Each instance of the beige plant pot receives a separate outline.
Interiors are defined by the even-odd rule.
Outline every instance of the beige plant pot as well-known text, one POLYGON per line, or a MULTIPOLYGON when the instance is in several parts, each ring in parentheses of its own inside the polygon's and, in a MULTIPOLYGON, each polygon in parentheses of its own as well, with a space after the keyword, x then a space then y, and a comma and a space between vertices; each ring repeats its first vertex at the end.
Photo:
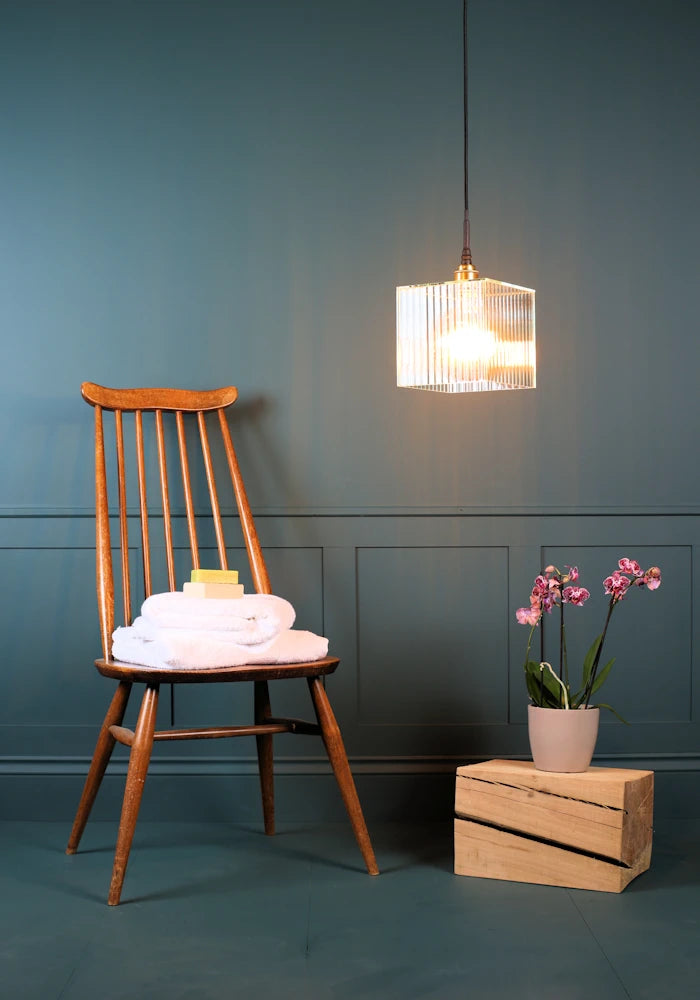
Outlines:
POLYGON ((600 715, 600 709, 594 708, 571 710, 542 708, 528 705, 528 733, 534 763, 536 770, 558 772, 584 772, 589 767, 597 740, 600 715))

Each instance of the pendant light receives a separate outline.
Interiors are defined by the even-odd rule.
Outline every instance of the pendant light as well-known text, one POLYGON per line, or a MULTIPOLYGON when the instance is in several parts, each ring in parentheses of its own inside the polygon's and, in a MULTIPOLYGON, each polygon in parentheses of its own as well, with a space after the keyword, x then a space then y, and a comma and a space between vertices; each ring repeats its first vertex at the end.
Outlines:
POLYGON ((535 387, 535 290, 481 276, 472 263, 468 203, 468 91, 467 0, 463 1, 464 70, 464 220, 462 257, 452 281, 397 287, 397 386, 443 392, 466 392, 535 387))

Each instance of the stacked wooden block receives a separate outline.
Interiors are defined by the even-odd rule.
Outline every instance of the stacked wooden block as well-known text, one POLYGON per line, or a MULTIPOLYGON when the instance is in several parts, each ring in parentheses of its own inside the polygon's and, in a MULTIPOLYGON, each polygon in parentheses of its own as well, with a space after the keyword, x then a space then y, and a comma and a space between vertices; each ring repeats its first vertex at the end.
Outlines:
POLYGON ((194 569, 191 573, 191 581, 183 584, 183 591, 187 596, 212 599, 236 599, 242 597, 244 593, 244 586, 238 583, 238 571, 203 569, 194 569))
POLYGON ((457 769, 455 807, 455 874, 621 893, 628 883, 650 867, 652 842, 653 772, 593 767, 582 773, 569 774, 537 771, 531 762, 493 760, 485 763, 461 767, 457 769))

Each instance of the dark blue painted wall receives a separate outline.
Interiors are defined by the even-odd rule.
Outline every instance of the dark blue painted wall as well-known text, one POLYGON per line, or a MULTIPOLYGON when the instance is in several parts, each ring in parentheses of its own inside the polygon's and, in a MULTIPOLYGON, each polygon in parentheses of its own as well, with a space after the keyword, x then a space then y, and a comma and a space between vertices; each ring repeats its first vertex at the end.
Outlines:
POLYGON ((0 75, 3 332, 2 504, 13 508, 88 505, 90 477, 80 467, 85 421, 75 389, 83 378, 121 383, 238 383, 243 399, 265 397, 259 424, 285 457, 277 478, 261 476, 253 491, 258 504, 323 507, 697 504, 698 478, 693 454, 698 413, 695 287, 698 269, 698 7, 687 3, 592 2, 581 6, 552 0, 473 0, 471 11, 471 184, 474 252, 482 273, 538 288, 539 391, 458 399, 394 390, 394 285, 450 277, 461 238, 461 20, 459 0, 247 3, 225 0, 49 2, 3 0, 0 75), (23 430, 10 415, 30 406, 33 414, 23 430))
MULTIPOLYGON (((544 549, 595 549, 591 562, 645 548, 678 569, 669 617, 658 616, 652 646, 671 649, 679 686, 662 703, 657 728, 611 739, 609 752, 693 755, 700 744, 688 700, 695 669, 691 591, 699 531, 697 326, 700 7, 687 2, 472 0, 470 9, 471 241, 482 274, 537 288, 539 373, 537 391, 449 397, 394 388, 394 285, 450 278, 461 248, 461 5, 459 1, 213 0, 3 1, 0 5, 0 284, 3 363, 0 367, 1 545, 18 592, 52 610, 55 627, 31 647, 13 645, 0 731, 5 759, 34 753, 60 759, 60 744, 30 731, 38 658, 55 649, 64 681, 83 683, 77 653, 90 657, 97 633, 79 614, 92 601, 91 528, 81 520, 92 504, 91 418, 78 393, 84 378, 110 384, 239 385, 241 414, 236 432, 254 506, 278 516, 268 529, 273 544, 324 551, 313 607, 325 608, 327 632, 352 598, 367 624, 339 637, 347 672, 337 692, 354 753, 413 760, 417 756, 526 752, 517 686, 522 631, 503 637, 544 549), (361 576, 374 558, 360 549, 395 548, 382 589, 395 594, 388 627, 412 627, 397 597, 413 544, 422 548, 415 573, 447 573, 444 594, 456 618, 469 603, 470 566, 481 566, 502 617, 465 616, 473 642, 500 660, 493 681, 461 715, 453 700, 466 641, 456 625, 440 697, 428 715, 446 703, 451 725, 489 719, 502 728, 454 739, 449 726, 422 742, 399 736, 403 703, 407 725, 418 726, 419 694, 384 709, 367 703, 361 680, 399 676, 372 624, 373 589, 361 576), (59 607, 71 618, 71 641, 64 645, 59 607), (348 554, 331 579, 334 547, 348 554), (336 514, 335 536, 317 515, 336 514)), ((87 754, 92 715, 70 712, 67 691, 41 672, 43 697, 89 735, 66 737, 74 755, 87 754)), ((653 685, 631 699, 641 727, 655 722, 653 685)), ((422 681, 421 662, 414 660, 404 676, 422 681)))

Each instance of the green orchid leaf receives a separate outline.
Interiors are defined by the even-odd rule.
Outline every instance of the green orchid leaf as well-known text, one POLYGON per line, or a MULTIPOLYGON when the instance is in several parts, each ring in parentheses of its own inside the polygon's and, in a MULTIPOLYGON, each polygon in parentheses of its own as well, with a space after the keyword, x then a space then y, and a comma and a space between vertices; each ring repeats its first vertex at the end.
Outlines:
POLYGON ((563 705, 559 696, 554 694, 545 687, 544 690, 544 701, 539 707, 553 708, 558 709, 563 709, 563 705))
POLYGON ((542 678, 544 682, 544 687, 556 696, 558 702, 560 699, 561 689, 547 668, 543 670, 540 664, 534 661, 528 661, 527 668, 536 678, 538 684, 542 684, 542 678))
POLYGON ((540 693, 540 688, 538 683, 535 679, 532 674, 528 672, 526 675, 526 682, 528 693, 533 703, 539 707, 540 693))
POLYGON ((529 692, 533 705, 536 707, 556 709, 563 709, 562 705, 545 687, 543 695, 541 689, 537 686, 533 686, 533 689, 529 692))
POLYGON ((597 691, 603 684, 609 674, 612 667, 615 662, 615 658, 613 658, 599 671, 591 688, 591 694, 597 691))
POLYGON ((539 671, 535 674, 529 671, 526 673, 526 682, 528 693, 534 705, 538 707, 556 707, 551 704, 553 697, 546 687, 541 687, 539 671))
POLYGON ((557 709, 561 707, 550 693, 545 688, 543 694, 538 685, 532 684, 528 692, 534 707, 553 708, 557 709))
POLYGON ((562 708, 562 693, 561 688, 546 667, 543 671, 538 662, 530 660, 525 664, 526 683, 529 696, 537 707, 562 708))
POLYGON ((614 709, 609 704, 601 703, 597 704, 589 707, 606 709, 612 712, 620 721, 626 725, 630 724, 614 709))
POLYGON ((583 687, 585 688, 589 681, 596 656, 602 640, 602 632, 593 642, 584 659, 583 668, 583 687))
POLYGON ((525 665, 525 670, 526 680, 529 686, 530 681, 537 684, 539 686, 541 682, 541 674, 538 663, 530 660, 525 665))
POLYGON ((532 670, 530 662, 525 667, 525 675, 527 690, 530 697, 534 705, 541 707, 541 701, 542 695, 539 677, 539 672, 537 674, 532 670))

